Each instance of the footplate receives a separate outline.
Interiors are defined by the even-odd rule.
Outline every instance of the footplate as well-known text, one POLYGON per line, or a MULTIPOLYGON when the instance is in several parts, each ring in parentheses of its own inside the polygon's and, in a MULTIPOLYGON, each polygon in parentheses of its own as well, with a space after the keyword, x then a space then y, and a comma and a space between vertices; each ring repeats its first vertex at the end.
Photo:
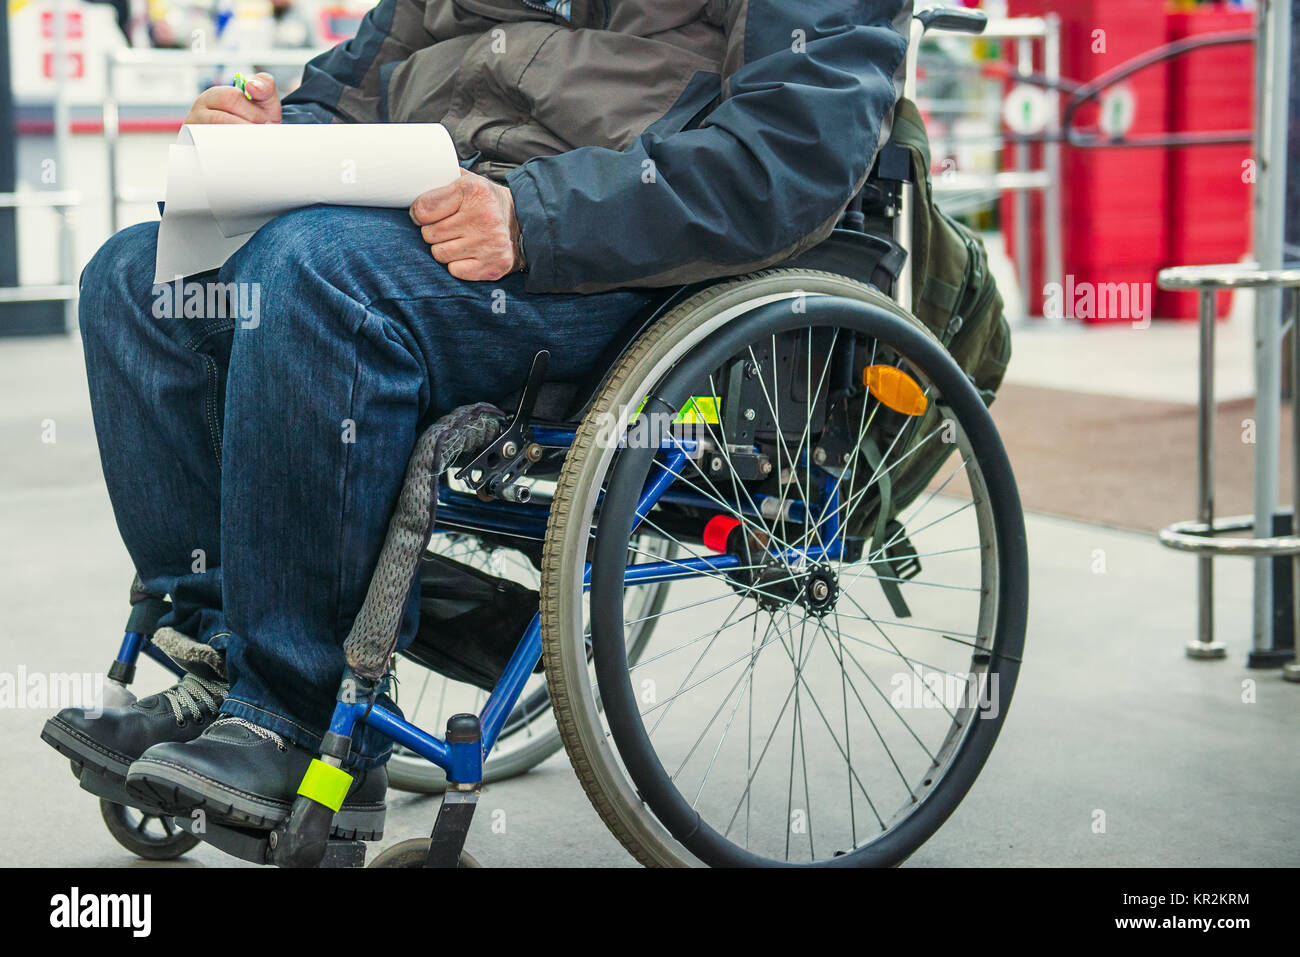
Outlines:
POLYGON ((149 815, 161 816, 163 812, 158 808, 145 805, 138 797, 127 790, 121 778, 105 774, 83 766, 78 779, 81 788, 95 796, 113 803, 138 809, 149 815))
MULTIPOLYGON (((175 817, 173 821, 180 828, 195 837, 238 859, 261 865, 274 863, 274 845, 278 832, 204 822, 197 818, 175 817)), ((367 846, 361 841, 330 839, 320 866, 328 868, 351 867, 364 867, 367 846)))

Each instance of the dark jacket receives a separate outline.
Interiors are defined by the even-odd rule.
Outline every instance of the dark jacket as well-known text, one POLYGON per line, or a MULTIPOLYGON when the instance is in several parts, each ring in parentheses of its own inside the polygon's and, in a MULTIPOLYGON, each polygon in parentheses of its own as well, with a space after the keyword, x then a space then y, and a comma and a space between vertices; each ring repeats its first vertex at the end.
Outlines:
POLYGON ((301 87, 285 99, 284 122, 441 122, 449 128, 462 159, 475 171, 507 182, 514 194, 533 292, 595 291, 628 286, 663 286, 738 274, 782 261, 823 239, 867 176, 901 90, 911 0, 383 0, 366 17, 357 36, 308 63, 301 87))

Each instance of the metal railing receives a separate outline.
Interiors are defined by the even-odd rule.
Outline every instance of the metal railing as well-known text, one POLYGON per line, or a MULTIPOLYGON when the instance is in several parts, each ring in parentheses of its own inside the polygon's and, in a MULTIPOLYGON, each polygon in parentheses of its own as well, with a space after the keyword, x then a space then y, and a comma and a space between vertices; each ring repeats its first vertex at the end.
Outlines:
MULTIPOLYGON (((1292 584, 1292 634, 1300 639, 1300 506, 1300 268, 1265 270, 1253 265, 1182 266, 1159 272, 1160 288, 1198 292, 1200 301, 1199 320, 1200 343, 1199 366, 1197 485, 1198 509, 1196 520, 1175 523, 1159 532, 1159 541, 1168 547, 1198 554, 1197 635, 1186 647, 1188 657, 1205 660, 1224 658, 1226 647, 1214 639, 1213 564, 1214 556, 1236 556, 1254 558, 1291 557, 1292 584), (1218 292, 1239 289, 1286 290, 1290 322, 1278 322, 1278 339, 1291 329, 1292 409, 1292 526, 1290 535, 1270 535, 1271 529, 1257 527, 1255 515, 1216 519, 1214 512, 1215 347, 1218 292), (1216 537, 1253 530, 1254 537, 1216 537)), ((1275 450, 1264 458, 1276 461, 1277 434, 1257 433, 1257 443, 1275 450)), ((1300 681, 1300 666, 1296 662, 1283 668, 1287 680, 1300 681)), ((1257 502, 1257 512, 1273 518, 1274 502, 1257 502)), ((1254 651, 1262 654, 1271 651, 1260 642, 1258 631, 1254 651)))
MULTIPOLYGON (((0 287, 0 303, 15 303, 64 302, 63 328, 67 328, 72 320, 72 304, 77 291, 72 278, 74 253, 72 232, 67 211, 80 205, 82 198, 80 192, 68 190, 0 193, 0 208, 12 209, 42 207, 56 210, 59 220, 57 235, 57 282, 53 284, 20 284, 10 287, 0 287)), ((53 113, 54 159, 56 174, 62 178, 67 169, 68 141, 71 132, 70 109, 66 90, 67 38, 64 0, 55 0, 53 7, 53 72, 56 83, 53 113)))
MULTIPOLYGON (((0 287, 0 303, 70 301, 76 297, 76 286, 69 281, 70 266, 61 250, 58 274, 59 282, 52 284, 32 284, 9 287, 0 287)), ((60 247, 64 246, 67 241, 63 234, 69 230, 66 220, 66 210, 81 205, 82 196, 79 191, 36 191, 0 193, 0 208, 50 208, 61 211, 64 221, 60 225, 60 247)), ((56 168, 63 169, 62 159, 56 159, 56 168)), ((56 157, 63 155, 56 151, 56 157)))
MULTIPOLYGON (((1014 40, 1016 55, 1014 76, 1026 80, 1032 77, 1042 80, 1048 102, 1047 125, 1042 136, 1042 168, 1031 169, 1031 144, 1023 138, 997 136, 975 138, 948 136, 942 142, 956 146, 987 145, 1012 149, 1016 168, 984 175, 954 171, 935 177, 932 190, 942 205, 942 197, 981 192, 997 194, 1014 193, 1015 247, 1012 254, 1025 304, 1031 301, 1032 266, 1030 193, 1041 193, 1044 281, 1064 283, 1061 135, 1059 85, 1061 81, 1061 46, 1059 17, 1050 15, 1042 17, 991 18, 981 35, 965 37, 970 40, 1014 40), (1041 46, 1043 73, 1034 72, 1035 46, 1041 46)), ((924 102, 931 113, 963 113, 968 108, 963 104, 935 100, 924 102)), ((945 38, 960 38, 961 34, 944 34, 945 38)))

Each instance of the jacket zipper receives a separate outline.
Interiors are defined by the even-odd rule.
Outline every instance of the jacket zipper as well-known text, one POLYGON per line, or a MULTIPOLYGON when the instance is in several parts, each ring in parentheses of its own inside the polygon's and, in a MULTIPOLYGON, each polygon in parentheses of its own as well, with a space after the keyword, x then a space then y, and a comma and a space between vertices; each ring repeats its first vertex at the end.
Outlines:
MULTIPOLYGON (((553 18, 562 20, 571 26, 575 23, 572 17, 564 18, 559 16, 554 9, 541 0, 521 0, 522 4, 529 8, 550 14, 553 18)), ((604 11, 603 21, 600 25, 602 29, 608 24, 611 16, 610 0, 590 0, 594 3, 600 2, 604 11)))
POLYGON ((566 22, 572 24, 572 18, 566 19, 559 16, 555 9, 541 0, 521 0, 523 5, 532 9, 547 13, 556 19, 565 19, 566 22))

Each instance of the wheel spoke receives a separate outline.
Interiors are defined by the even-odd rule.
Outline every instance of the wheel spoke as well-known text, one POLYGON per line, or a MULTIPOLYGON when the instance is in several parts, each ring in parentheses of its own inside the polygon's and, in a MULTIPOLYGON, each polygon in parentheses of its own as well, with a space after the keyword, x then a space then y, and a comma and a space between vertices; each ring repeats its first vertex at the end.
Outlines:
MULTIPOLYGON (((740 863, 743 849, 773 862, 822 863, 835 854, 877 847, 859 860, 885 861, 915 847, 898 828, 927 836, 933 817, 913 809, 970 785, 964 770, 988 753, 962 683, 993 670, 992 654, 1018 660, 1020 636, 1007 636, 999 602, 1007 599, 1007 558, 1015 559, 1013 590, 1024 564, 1015 537, 1004 555, 1007 472, 988 436, 987 414, 968 392, 945 396, 939 384, 955 380, 946 360, 899 323, 893 336, 886 316, 804 325, 775 309, 733 320, 759 325, 747 339, 683 321, 678 339, 662 338, 627 367, 632 377, 654 368, 654 380, 621 380, 592 407, 670 408, 663 396, 715 395, 720 415, 697 415, 689 462, 673 462, 659 449, 628 457, 603 451, 561 480, 555 503, 581 502, 580 521, 563 531, 566 514, 553 510, 551 525, 564 533, 564 587, 590 590, 566 598, 591 615, 598 650, 609 621, 654 634, 643 654, 620 665, 614 686, 594 684, 575 701, 577 719, 596 726, 571 738, 608 744, 579 748, 599 771, 590 793, 627 820, 629 848, 668 861, 689 851, 709 863, 740 863), (928 403, 929 415, 902 415, 864 386, 862 361, 907 375, 928 403), (617 558, 626 510, 656 481, 672 489, 630 525, 646 538, 628 543, 628 569, 641 568, 634 584, 602 569, 594 586, 585 565, 617 558), (658 578, 648 561, 683 592, 633 608, 629 593, 658 578), (726 548, 698 531, 717 513, 735 520, 742 533, 726 548), (645 541, 664 542, 666 554, 651 556, 645 541)), ((678 431, 662 448, 685 450, 687 434, 678 431)))
POLYGON ((944 702, 925 685, 922 672, 918 669, 914 660, 906 655, 899 649, 892 639, 870 616, 850 594, 849 599, 868 617, 868 622, 873 625, 908 666, 910 671, 917 677, 922 679, 921 684, 935 699, 949 716, 955 718, 944 702))
MULTIPOLYGON (((724 837, 729 833, 741 806, 745 805, 751 789, 754 778, 759 772, 784 715, 793 697, 795 689, 793 685, 784 700, 770 731, 760 752, 758 760, 748 775, 744 790, 733 812, 723 833, 724 837)), ((770 644, 772 638, 762 644, 760 648, 770 644)))
MULTIPOLYGON (((666 650, 644 659, 629 667, 629 673, 656 663, 676 653, 694 645, 716 634, 716 630, 711 632, 704 632, 666 650)), ((754 610, 731 624, 740 624, 745 621, 757 617, 758 611, 754 610)), ((738 610, 745 600, 745 596, 741 595, 738 599, 732 611, 738 610)), ((723 597, 736 597, 724 595, 723 597)))
MULTIPOLYGON (((760 534, 767 534, 770 539, 786 548, 794 548, 774 532, 767 532, 765 523, 760 527, 755 525, 753 518, 745 514, 739 507, 739 503, 733 504, 724 500, 719 492, 716 496, 702 488, 685 475, 670 468, 656 458, 651 463, 662 471, 675 477, 677 481, 681 482, 739 520, 749 528, 760 534)), ((761 510, 754 506, 758 513, 759 521, 762 522, 761 510)), ((703 476, 704 471, 696 469, 703 476)))
MULTIPOLYGON (((684 694, 696 688, 741 662, 750 657, 750 652, 730 661, 693 684, 681 687, 674 695, 665 701, 658 703, 640 714, 642 718, 665 706, 669 706, 684 694)), ((785 633, 778 633, 760 644, 755 651, 759 651, 774 641, 779 641, 785 633)), ((726 626, 726 622, 719 630, 726 626)), ((659 727, 657 721, 655 727, 659 727)))
MULTIPOLYGON (((675 780, 681 773, 736 690, 743 684, 752 680, 755 665, 758 656, 756 652, 751 654, 749 664, 723 698, 710 720, 701 730, 695 741, 682 760, 676 772, 669 777, 675 780)), ((691 806, 695 807, 707 781, 740 704, 744 697, 744 691, 737 697, 727 721, 697 790, 691 806)))
MULTIPOLYGON (((841 755, 845 760, 846 766, 851 783, 856 782, 874 813, 876 813, 875 803, 871 801, 865 785, 854 771, 847 747, 848 738, 847 707, 846 708, 846 744, 842 747, 837 738, 828 718, 813 694, 811 689, 808 685, 807 680, 800 675, 799 681, 807 691, 810 699, 813 703, 814 707, 821 718, 833 743, 835 744, 841 755)), ((873 730, 877 727, 860 695, 858 695, 855 687, 855 695, 868 720, 872 724, 873 730)), ((892 762, 893 756, 887 745, 884 746, 889 755, 892 762)), ((795 660, 787 646, 787 653, 791 658, 792 664, 795 660)), ((824 625, 819 623, 818 628, 825 632, 824 625)), ((841 674, 844 674, 843 666, 841 661, 841 674)), ((894 765, 897 770, 898 766, 895 761, 894 765)), ((885 744, 882 736, 881 743, 885 744)), ((879 820, 879 814, 877 813, 877 819, 879 820)), ((878 728, 876 733, 879 735, 878 728)))

